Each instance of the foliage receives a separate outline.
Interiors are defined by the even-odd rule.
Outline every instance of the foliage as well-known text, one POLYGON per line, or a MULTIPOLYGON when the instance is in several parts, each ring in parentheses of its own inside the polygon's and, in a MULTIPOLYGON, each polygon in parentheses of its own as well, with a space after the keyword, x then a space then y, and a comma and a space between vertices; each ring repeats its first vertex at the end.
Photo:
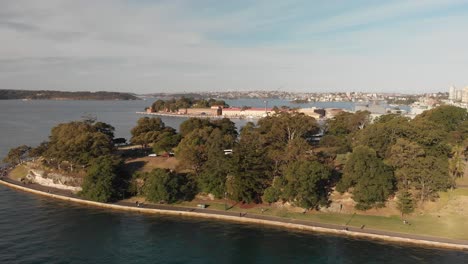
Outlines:
POLYGON ((401 212, 402 216, 413 212, 415 208, 414 209, 414 204, 411 193, 406 190, 404 190, 397 195, 398 200, 397 205, 398 210, 401 212))
POLYGON ((191 132, 198 129, 202 129, 202 128, 211 126, 210 120, 209 119, 195 118, 192 117, 181 123, 179 130, 182 137, 186 136, 191 132))
POLYGON ((41 142, 37 147, 33 148, 29 151, 28 156, 34 158, 42 156, 47 151, 49 142, 45 141, 43 142, 41 142))
POLYGON ((163 100, 159 99, 153 103, 151 107, 152 111, 159 112, 176 112, 181 109, 194 108, 209 108, 213 106, 229 107, 224 100, 216 100, 211 98, 207 100, 203 99, 199 99, 187 98, 183 96, 179 98, 174 98, 167 100, 163 100))
POLYGON ((391 168, 384 164, 383 161, 378 158, 376 152, 371 148, 364 146, 357 146, 349 156, 346 162, 344 169, 343 177, 336 188, 342 192, 352 187, 353 198, 357 203, 356 208, 365 210, 375 206, 379 206, 382 205, 393 191, 394 187, 394 177, 391 168))
POLYGON ((356 113, 342 112, 337 115, 332 119, 328 120, 326 126, 326 133, 329 135, 339 136, 343 136, 348 135, 364 128, 370 124, 370 112, 366 111, 357 111, 356 113))
POLYGON ((103 91, 93 92, 86 91, 72 92, 65 91, 35 90, 12 90, 0 89, 0 100, 11 99, 37 99, 41 100, 48 99, 54 99, 58 98, 61 99, 84 100, 139 100, 139 98, 130 93, 108 92, 103 91))
POLYGON ((246 126, 241 132, 239 144, 234 147, 231 162, 231 170, 226 182, 228 194, 232 199, 248 203, 253 202, 257 203, 261 201, 261 197, 265 189, 271 181, 271 170, 270 163, 265 153, 262 149, 258 138, 259 136, 257 131, 252 126, 246 126))
POLYGON ((234 139, 226 135, 219 129, 214 129, 211 133, 207 141, 204 149, 206 152, 206 162, 202 165, 200 174, 198 178, 199 186, 203 192, 210 193, 219 198, 223 197, 226 190, 225 184, 227 175, 230 167, 225 165, 230 163, 229 162, 230 155, 226 155, 223 150, 232 147, 234 139))
POLYGON ((314 208, 321 204, 326 204, 328 200, 328 181, 331 176, 331 171, 322 164, 316 161, 297 161, 290 164, 286 170, 285 173, 286 182, 285 189, 283 196, 288 200, 304 208, 314 208))
POLYGON ((7 155, 3 160, 3 162, 8 163, 12 165, 16 165, 22 163, 22 161, 28 151, 30 151, 31 147, 24 145, 22 145, 15 148, 10 149, 7 155))
POLYGON ((438 124, 447 131, 454 131, 460 124, 468 119, 468 113, 466 109, 450 105, 444 105, 424 112, 416 117, 415 121, 422 120, 427 120, 434 123, 438 124))
POLYGON ((132 136, 130 140, 131 144, 138 144, 145 148, 150 144, 154 143, 156 145, 154 147, 157 152, 162 151, 168 151, 177 145, 180 139, 180 138, 176 133, 175 129, 171 127, 166 127, 163 121, 158 117, 144 117, 137 120, 137 125, 131 131, 132 136))
POLYGON ((87 171, 87 174, 84 179, 80 195, 83 197, 94 201, 103 202, 115 201, 116 199, 121 198, 125 190, 124 184, 122 180, 121 170, 122 162, 121 160, 117 159, 113 156, 106 155, 96 158, 91 164, 87 171))
POLYGON ((408 138, 412 131, 410 127, 408 118, 397 115, 385 115, 378 119, 372 124, 357 132, 354 137, 353 146, 367 146, 375 150, 378 156, 385 159, 388 155, 388 152, 391 146, 396 142, 398 138, 408 138))
POLYGON ((275 177, 274 177, 272 185, 265 189, 265 191, 263 197, 263 201, 269 203, 273 203, 278 201, 281 197, 282 193, 285 183, 283 178, 278 176, 277 176, 275 177))
MULTIPOLYGON (((222 176, 222 170, 216 167, 226 160, 223 158, 225 149, 231 149, 236 141, 237 135, 237 131, 233 122, 228 119, 224 119, 213 121, 193 118, 186 121, 181 125, 181 131, 183 127, 185 135, 176 149, 176 153, 182 168, 193 170, 198 176, 202 171, 204 172, 201 181, 203 182, 202 187, 219 183, 221 177, 224 180, 226 175, 222 176), (213 175, 215 183, 208 182, 213 175)), ((216 195, 220 195, 225 192, 217 188, 216 195)), ((205 191, 214 190, 211 188, 204 188, 205 191)))
POLYGON ((425 156, 421 157, 412 158, 408 168, 409 179, 411 182, 411 187, 419 191, 419 200, 422 202, 437 197, 437 191, 445 191, 451 184, 451 180, 448 174, 448 163, 447 158, 430 156, 425 156))
POLYGON ((451 186, 452 188, 456 187, 456 179, 459 178, 463 177, 465 169, 465 159, 463 151, 464 152, 466 148, 466 147, 461 145, 457 145, 452 147, 452 154, 450 159, 449 160, 449 172, 451 179, 451 186))
POLYGON ((394 167, 395 172, 395 176, 397 180, 399 187, 405 189, 409 188, 409 186, 411 175, 409 175, 409 170, 412 165, 412 159, 419 157, 425 156, 425 152, 422 146, 416 143, 410 141, 406 139, 399 138, 396 142, 391 148, 388 156, 387 163, 394 167))
POLYGON ((60 124, 53 128, 52 129, 44 156, 50 160, 56 162, 60 166, 60 162, 67 161, 72 165, 72 171, 73 169, 73 165, 78 165, 85 166, 92 160, 98 157, 111 154, 114 150, 113 138, 109 135, 113 132, 113 127, 99 122, 94 124, 83 121, 75 121, 72 122, 60 124), (104 126, 107 131, 102 131, 104 126))
POLYGON ((192 180, 185 174, 181 174, 161 169, 154 169, 153 171, 146 173, 145 177, 144 194, 146 198, 150 201, 155 202, 160 202, 173 203, 182 200, 192 200, 196 192, 196 186, 193 180, 192 180))

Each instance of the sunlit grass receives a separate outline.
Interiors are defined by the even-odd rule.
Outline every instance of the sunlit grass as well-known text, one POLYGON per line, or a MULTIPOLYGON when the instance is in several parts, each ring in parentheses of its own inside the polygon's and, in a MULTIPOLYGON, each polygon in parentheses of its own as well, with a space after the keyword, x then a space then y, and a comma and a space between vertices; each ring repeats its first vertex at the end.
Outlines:
POLYGON ((28 171, 28 169, 23 165, 18 165, 10 172, 9 177, 15 180, 19 180, 27 175, 28 171))

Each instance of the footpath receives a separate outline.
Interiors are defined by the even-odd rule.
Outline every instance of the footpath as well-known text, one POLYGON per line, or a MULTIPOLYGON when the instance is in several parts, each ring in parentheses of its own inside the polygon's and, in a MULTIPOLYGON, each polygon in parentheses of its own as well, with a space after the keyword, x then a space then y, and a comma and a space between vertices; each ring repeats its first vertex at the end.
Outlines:
POLYGON ((403 244, 411 244, 426 247, 431 247, 461 250, 468 250, 468 240, 460 240, 420 235, 400 233, 366 228, 366 229, 355 227, 340 225, 321 223, 311 221, 294 219, 248 213, 244 213, 196 208, 190 208, 170 205, 138 204, 120 201, 115 203, 101 203, 83 199, 69 191, 52 188, 36 184, 26 184, 3 176, 0 180, 0 184, 19 190, 53 198, 87 205, 118 210, 139 212, 144 213, 173 215, 204 218, 217 219, 238 222, 264 225, 281 227, 290 229, 303 230, 366 239, 385 241, 403 244))

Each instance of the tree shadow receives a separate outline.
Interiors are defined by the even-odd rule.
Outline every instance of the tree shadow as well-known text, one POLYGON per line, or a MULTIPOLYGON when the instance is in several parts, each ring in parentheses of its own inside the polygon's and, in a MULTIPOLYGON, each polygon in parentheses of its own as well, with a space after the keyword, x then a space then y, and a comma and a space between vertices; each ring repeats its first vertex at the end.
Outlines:
POLYGON ((233 208, 240 203, 238 202, 236 202, 236 203, 228 207, 227 206, 227 210, 229 210, 233 208))
POLYGON ((133 174, 141 169, 145 166, 147 162, 145 161, 135 161, 127 163, 126 163, 123 169, 124 173, 126 174, 128 178, 131 178, 133 174))

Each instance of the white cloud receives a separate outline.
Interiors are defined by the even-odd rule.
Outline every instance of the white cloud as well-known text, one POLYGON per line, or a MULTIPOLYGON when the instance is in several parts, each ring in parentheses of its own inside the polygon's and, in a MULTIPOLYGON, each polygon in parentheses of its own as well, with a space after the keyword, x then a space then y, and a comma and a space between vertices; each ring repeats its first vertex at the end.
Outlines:
POLYGON ((272 5, 270 0, 239 9, 235 12, 218 14, 212 10, 193 11, 186 1, 166 1, 145 5, 119 1, 64 1, 56 0, 40 1, 17 0, 0 3, 0 88, 84 90, 116 90, 141 92, 237 89, 282 89, 316 91, 339 90, 388 91, 410 91, 441 90, 453 83, 463 84, 468 61, 468 56, 462 47, 468 38, 463 33, 468 20, 462 16, 427 18, 408 22, 403 28, 388 26, 384 28, 374 27, 354 32, 343 32, 325 36, 320 33, 335 31, 349 26, 365 24, 443 7, 448 4, 440 1, 420 1, 400 2, 359 9, 337 16, 330 15, 311 24, 306 23, 292 32, 295 37, 266 45, 229 45, 210 38, 211 33, 253 34, 266 28, 273 29, 280 24, 292 20, 302 12, 300 3, 286 2, 272 5))

